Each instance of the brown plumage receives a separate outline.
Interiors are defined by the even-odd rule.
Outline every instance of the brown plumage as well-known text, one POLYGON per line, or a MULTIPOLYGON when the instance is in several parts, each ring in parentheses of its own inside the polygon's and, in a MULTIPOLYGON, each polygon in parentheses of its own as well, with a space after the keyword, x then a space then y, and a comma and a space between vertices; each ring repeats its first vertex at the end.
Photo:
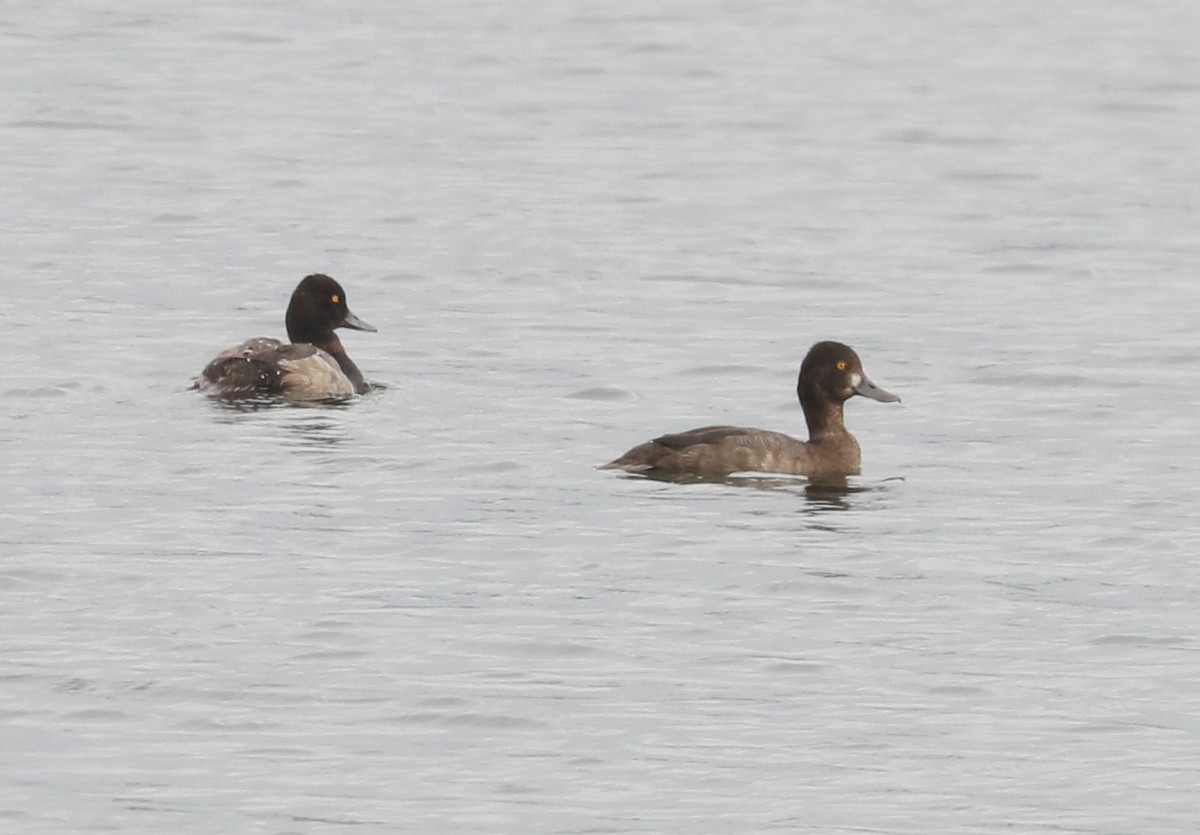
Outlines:
POLYGON ((860 472, 861 454, 857 440, 844 427, 843 404, 852 396, 861 395, 883 402, 894 402, 900 399, 874 385, 864 373, 860 359, 850 346, 825 340, 812 346, 800 368, 797 390, 809 431, 808 442, 778 432, 734 426, 708 426, 663 436, 636 446, 601 469, 617 469, 662 478, 713 478, 744 471, 795 474, 817 479, 840 478, 860 472))
POLYGON ((285 318, 290 344, 271 338, 252 338, 223 352, 207 365, 196 381, 196 387, 204 391, 230 397, 282 394, 290 400, 305 401, 342 398, 365 392, 368 387, 360 371, 346 353, 334 329, 342 327, 372 332, 377 330, 353 314, 348 308, 344 291, 338 282, 326 275, 314 274, 303 279, 292 294, 285 318))

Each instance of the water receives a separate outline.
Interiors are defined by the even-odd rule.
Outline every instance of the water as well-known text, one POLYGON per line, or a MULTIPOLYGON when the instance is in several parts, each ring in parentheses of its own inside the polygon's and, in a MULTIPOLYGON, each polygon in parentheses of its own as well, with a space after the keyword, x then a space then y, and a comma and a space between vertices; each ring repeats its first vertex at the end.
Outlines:
POLYGON ((1197 376, 1198 12, 1187 4, 652 4, 121 4, 82 3, 1 11, 7 289, 1 309, 4 485, 0 532, 1 822, 11 832, 1161 833, 1194 829, 1200 764, 1197 376), (793 375, 808 345, 826 337, 854 344, 873 380, 905 398, 899 406, 852 400, 846 420, 864 447, 864 473, 843 496, 775 480, 677 486, 592 469, 648 436, 719 421, 802 433, 793 375), (215 352, 251 335, 281 335, 283 306, 297 279, 316 270, 342 279, 352 308, 380 331, 345 335, 348 351, 380 389, 344 408, 229 409, 185 388, 215 352))

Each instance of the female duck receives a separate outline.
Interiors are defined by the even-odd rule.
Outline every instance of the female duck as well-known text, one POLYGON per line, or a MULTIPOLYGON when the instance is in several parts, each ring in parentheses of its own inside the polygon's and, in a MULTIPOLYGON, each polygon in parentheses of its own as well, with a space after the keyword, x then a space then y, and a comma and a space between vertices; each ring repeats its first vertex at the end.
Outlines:
POLYGON ((856 393, 882 402, 898 402, 900 398, 874 385, 864 373, 860 359, 850 347, 838 342, 822 341, 812 347, 801 364, 797 389, 809 432, 807 443, 779 432, 731 426, 711 426, 663 436, 637 446, 600 469, 619 469, 661 478, 713 478, 744 470, 801 475, 816 479, 840 478, 860 472, 861 452, 856 439, 844 428, 842 404, 856 393))
POLYGON ((343 398, 366 392, 368 388, 360 371, 346 353, 334 329, 342 327, 372 332, 377 330, 353 314, 348 308, 344 291, 338 282, 326 275, 312 274, 303 279, 292 294, 285 318, 290 345, 272 338, 253 338, 223 352, 207 365, 195 383, 200 390, 227 396, 254 396, 264 394, 282 394, 290 400, 303 401, 343 398))

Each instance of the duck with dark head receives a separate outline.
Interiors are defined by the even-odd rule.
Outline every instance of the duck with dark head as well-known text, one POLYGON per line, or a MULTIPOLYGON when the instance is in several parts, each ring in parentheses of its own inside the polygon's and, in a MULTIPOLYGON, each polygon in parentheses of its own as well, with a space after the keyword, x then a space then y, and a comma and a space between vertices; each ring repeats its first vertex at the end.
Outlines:
POLYGON ((809 440, 803 441, 780 432, 735 426, 708 426, 661 436, 635 447, 600 469, 619 469, 652 477, 675 480, 719 478, 737 472, 762 472, 801 475, 814 480, 836 480, 860 473, 861 455, 859 444, 844 426, 844 403, 856 394, 882 402, 898 402, 900 398, 876 386, 866 375, 856 351, 839 342, 825 341, 814 344, 802 362, 796 390, 807 422, 809 440))
POLYGON ((196 387, 203 391, 227 397, 241 397, 280 394, 292 401, 340 399, 367 392, 368 386, 361 372, 347 354, 334 329, 343 328, 373 332, 377 329, 360 319, 348 309, 344 290, 336 280, 324 274, 312 274, 303 279, 293 292, 285 316, 289 344, 273 338, 252 338, 223 352, 207 365, 196 381, 196 387))

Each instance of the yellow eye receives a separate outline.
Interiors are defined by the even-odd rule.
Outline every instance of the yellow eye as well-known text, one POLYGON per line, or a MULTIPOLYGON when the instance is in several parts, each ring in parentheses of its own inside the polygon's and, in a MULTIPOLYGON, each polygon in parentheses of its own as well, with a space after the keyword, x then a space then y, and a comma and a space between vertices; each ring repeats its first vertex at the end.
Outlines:
POLYGON ((836 367, 838 371, 845 371, 847 367, 847 363, 844 361, 837 361, 836 367))
POLYGON ((332 303, 337 304, 339 303, 340 299, 339 295, 334 293, 331 297, 331 299, 332 303))

